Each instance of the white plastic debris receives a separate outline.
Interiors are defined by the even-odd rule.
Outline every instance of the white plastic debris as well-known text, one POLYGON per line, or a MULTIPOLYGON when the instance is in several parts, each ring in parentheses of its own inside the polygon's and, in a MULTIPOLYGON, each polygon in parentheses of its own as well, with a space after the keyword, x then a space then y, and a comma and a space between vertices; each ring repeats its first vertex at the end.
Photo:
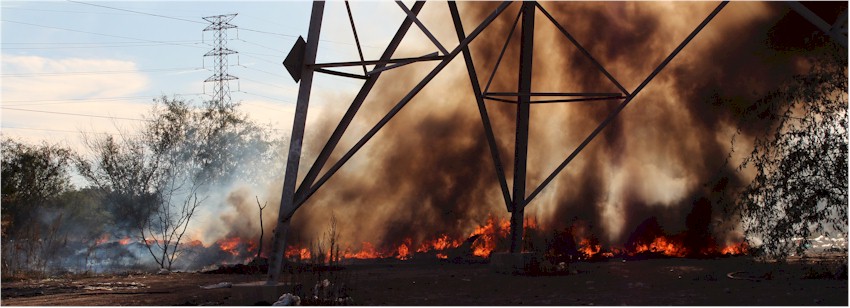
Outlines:
POLYGON ((211 289, 226 288, 230 288, 232 287, 232 283, 228 282, 220 282, 220 283, 203 286, 199 286, 203 289, 211 289))
POLYGON ((301 303, 300 297, 291 294, 291 293, 287 293, 279 297, 278 301, 277 301, 271 305, 273 306, 300 306, 300 301, 301 303))
POLYGON ((163 268, 161 269, 156 273, 159 275, 167 275, 171 273, 172 272, 167 269, 163 268))

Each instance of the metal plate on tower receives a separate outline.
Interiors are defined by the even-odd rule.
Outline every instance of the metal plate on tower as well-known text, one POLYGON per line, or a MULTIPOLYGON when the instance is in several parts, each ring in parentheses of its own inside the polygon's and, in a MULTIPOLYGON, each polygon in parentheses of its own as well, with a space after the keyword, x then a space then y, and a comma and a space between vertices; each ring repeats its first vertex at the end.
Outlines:
POLYGON ((285 59, 282 63, 292 77, 296 81, 294 82, 299 82, 301 78, 306 42, 300 35, 294 45, 285 59))

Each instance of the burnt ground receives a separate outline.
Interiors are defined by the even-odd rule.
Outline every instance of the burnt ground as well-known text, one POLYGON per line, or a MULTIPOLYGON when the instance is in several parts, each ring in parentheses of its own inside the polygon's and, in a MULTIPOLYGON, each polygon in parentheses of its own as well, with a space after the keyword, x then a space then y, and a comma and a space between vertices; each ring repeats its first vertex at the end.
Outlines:
MULTIPOLYGON (((381 264, 350 265, 336 273, 336 283, 345 283, 351 290, 349 294, 355 305, 839 305, 848 306, 847 257, 829 262, 806 262, 780 265, 755 262, 747 257, 712 259, 665 259, 631 260, 614 259, 597 262, 577 262, 569 265, 568 275, 526 276, 495 273, 488 264, 453 264, 445 262, 385 262, 381 264)), ((232 302, 231 288, 203 289, 198 286, 227 282, 236 283, 263 280, 265 275, 174 273, 167 275, 142 274, 2 282, 2 305, 238 305, 253 304, 232 302)))

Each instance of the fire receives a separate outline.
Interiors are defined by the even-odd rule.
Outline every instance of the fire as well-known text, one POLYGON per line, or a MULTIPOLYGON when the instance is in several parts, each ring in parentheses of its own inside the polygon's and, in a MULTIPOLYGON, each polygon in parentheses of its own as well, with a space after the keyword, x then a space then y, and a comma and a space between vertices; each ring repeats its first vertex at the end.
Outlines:
POLYGON ((311 254, 309 250, 306 248, 298 248, 293 246, 289 246, 286 250, 284 255, 288 258, 293 258, 297 256, 299 260, 307 260, 311 258, 311 254))
POLYGON ((109 234, 103 234, 100 238, 96 239, 95 244, 96 245, 100 245, 106 243, 110 238, 109 234))
POLYGON ((126 237, 124 238, 120 240, 119 239, 119 244, 122 245, 126 245, 130 244, 131 240, 129 237, 126 237))
POLYGON ((372 259, 386 257, 384 254, 380 254, 376 249, 372 243, 368 242, 363 242, 361 245, 361 250, 355 253, 350 253, 352 252, 346 251, 342 256, 347 259, 372 259))
POLYGON ((742 240, 742 242, 736 244, 732 244, 725 247, 721 249, 721 253, 725 255, 742 255, 747 253, 749 248, 746 242, 742 240))
POLYGON ((230 253, 232 255, 237 256, 241 253, 238 249, 240 245, 241 240, 237 237, 230 237, 232 238, 227 238, 216 241, 216 245, 223 251, 230 253))
POLYGON ((425 252, 433 250, 439 251, 444 250, 448 248, 454 248, 460 246, 461 242, 457 240, 452 240, 447 234, 443 234, 435 239, 428 241, 423 242, 415 252, 425 252))
POLYGON ((482 235, 472 246, 474 255, 477 256, 487 258, 496 247, 498 239, 502 239, 507 238, 510 231, 510 221, 506 219, 502 219, 500 220, 490 215, 485 225, 476 227, 474 231, 469 236, 482 235))
POLYGON ((687 255, 687 250, 683 247, 681 243, 677 243, 674 241, 664 236, 659 236, 654 239, 650 244, 638 244, 632 253, 633 254, 645 252, 654 252, 663 254, 667 256, 678 257, 683 257, 687 255))
POLYGON ((601 250, 601 246, 598 244, 592 243, 592 241, 588 239, 582 239, 580 242, 579 247, 580 245, 579 251, 584 254, 587 258, 591 258, 595 255, 599 253, 601 250))
POLYGON ((409 249, 403 242, 398 248, 398 254, 397 258, 401 260, 405 260, 410 258, 410 254, 409 249))
POLYGON ((184 245, 191 247, 203 247, 203 243, 199 240, 192 240, 190 241, 186 241, 184 245))
MULTIPOLYGON (((377 246, 369 242, 362 242, 358 250, 347 248, 340 254, 341 259, 364 259, 395 258, 401 260, 416 258, 416 253, 430 253, 440 259, 448 259, 460 247, 478 257, 488 258, 494 250, 505 250, 510 232, 510 220, 489 215, 484 223, 474 228, 467 237, 454 237, 444 233, 429 239, 416 242, 411 238, 406 238, 400 243, 387 243, 377 246)), ((747 253, 747 245, 743 242, 722 247, 714 243, 714 239, 710 239, 712 244, 706 247, 699 248, 684 246, 685 233, 670 235, 660 232, 648 237, 643 237, 640 241, 627 243, 625 248, 604 246, 591 234, 581 227, 577 232, 574 225, 563 235, 574 240, 573 244, 579 255, 574 257, 581 259, 609 258, 646 253, 654 253, 672 257, 684 257, 695 254, 710 255, 720 254, 738 255, 747 253)), ((311 250, 290 245, 285 253, 288 258, 297 257, 303 260, 311 260, 311 250)), ((221 249, 237 256, 238 238, 224 239, 216 243, 221 249)), ((527 233, 540 228, 536 220, 528 219, 522 224, 527 233)), ((252 250, 256 249, 256 243, 249 242, 240 247, 252 250)))

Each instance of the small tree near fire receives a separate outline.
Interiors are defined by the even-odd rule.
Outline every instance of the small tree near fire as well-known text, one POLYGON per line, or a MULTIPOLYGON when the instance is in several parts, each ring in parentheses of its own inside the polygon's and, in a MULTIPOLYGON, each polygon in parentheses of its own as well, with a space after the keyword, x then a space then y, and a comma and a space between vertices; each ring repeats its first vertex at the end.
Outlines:
POLYGON ((797 76, 789 83, 752 106, 744 118, 745 122, 766 121, 770 123, 761 134, 756 136, 753 149, 743 162, 740 168, 753 168, 756 176, 744 189, 737 207, 742 210, 745 230, 749 238, 761 240, 759 250, 767 256, 783 259, 793 252, 799 255, 804 253, 811 244, 810 240, 815 234, 846 237, 847 227, 848 181, 847 62, 846 51, 832 45, 818 51, 817 56, 810 57, 811 69, 807 74, 797 76))
POLYGON ((237 112, 235 105, 222 106, 208 102, 202 107, 193 107, 183 100, 161 97, 137 134, 124 133, 120 137, 86 138, 88 146, 93 154, 89 160, 79 160, 79 168, 84 177, 108 193, 115 217, 121 217, 117 226, 132 230, 146 247, 159 267, 170 270, 182 251, 180 244, 196 211, 206 199, 210 190, 233 179, 250 180, 256 173, 253 167, 271 161, 272 142, 267 131, 249 121, 246 116, 237 112))

